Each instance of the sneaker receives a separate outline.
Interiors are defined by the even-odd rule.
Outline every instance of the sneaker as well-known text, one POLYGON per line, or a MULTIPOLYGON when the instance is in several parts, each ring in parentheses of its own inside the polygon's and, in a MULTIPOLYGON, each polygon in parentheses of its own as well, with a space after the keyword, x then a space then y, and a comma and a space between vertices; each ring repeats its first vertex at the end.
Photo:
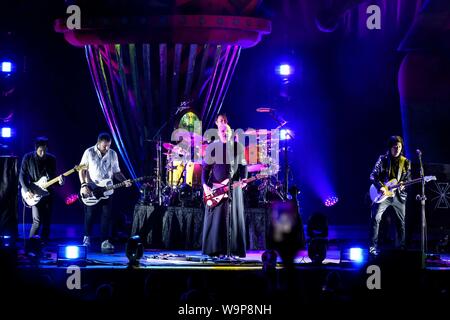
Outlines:
POLYGON ((91 243, 90 241, 90 237, 88 236, 84 236, 83 241, 83 245, 87 246, 85 247, 90 247, 91 243))
POLYGON ((373 256, 377 256, 379 253, 376 247, 372 246, 369 248, 369 254, 373 256))
POLYGON ((106 240, 102 242, 101 247, 101 252, 104 253, 114 253, 114 246, 108 241, 110 240, 106 240))

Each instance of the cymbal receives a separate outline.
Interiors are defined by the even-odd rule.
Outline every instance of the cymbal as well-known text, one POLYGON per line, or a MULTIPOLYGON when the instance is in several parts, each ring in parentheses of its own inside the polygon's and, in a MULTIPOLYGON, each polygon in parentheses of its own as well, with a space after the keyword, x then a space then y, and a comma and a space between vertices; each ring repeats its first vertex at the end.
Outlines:
POLYGON ((184 130, 180 130, 180 131, 176 133, 176 136, 179 140, 180 138, 184 141, 203 141, 203 137, 199 134, 197 133, 184 130))
POLYGON ((249 129, 244 132, 247 135, 260 135, 258 136, 266 135, 270 135, 271 133, 271 131, 266 129, 249 129))
POLYGON ((163 142, 163 147, 168 150, 174 150, 172 149, 176 146, 170 143, 166 142, 164 144, 163 142))
POLYGON ((276 109, 268 107, 260 107, 255 110, 259 113, 268 113, 276 111, 276 109))
POLYGON ((268 165, 260 164, 254 164, 252 165, 247 165, 247 168, 248 172, 252 173, 255 172, 259 172, 268 167, 266 166, 268 165))

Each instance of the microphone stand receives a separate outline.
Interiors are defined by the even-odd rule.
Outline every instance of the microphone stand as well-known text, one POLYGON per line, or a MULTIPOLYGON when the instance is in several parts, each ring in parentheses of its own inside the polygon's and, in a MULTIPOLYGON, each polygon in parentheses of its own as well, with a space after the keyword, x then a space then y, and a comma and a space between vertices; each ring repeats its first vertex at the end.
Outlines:
POLYGON ((233 198, 232 193, 232 180, 231 167, 231 163, 230 165, 229 175, 228 188, 228 202, 227 223, 227 260, 232 260, 231 250, 232 234, 231 236, 232 210, 233 209, 232 202, 233 198))
POLYGON ((417 150, 417 152, 419 160, 420 167, 421 189, 421 194, 416 195, 416 200, 420 201, 421 203, 421 251, 423 260, 426 256, 427 244, 427 234, 426 229, 427 231, 426 220, 426 212, 425 207, 426 205, 425 186, 424 171, 422 159, 422 154, 420 150, 417 150))

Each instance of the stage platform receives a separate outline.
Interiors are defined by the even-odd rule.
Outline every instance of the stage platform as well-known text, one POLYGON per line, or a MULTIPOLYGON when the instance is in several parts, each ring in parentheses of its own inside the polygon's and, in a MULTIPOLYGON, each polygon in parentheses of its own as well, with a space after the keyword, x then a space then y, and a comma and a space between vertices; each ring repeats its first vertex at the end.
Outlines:
MULTIPOLYGON (((261 260, 262 250, 249 251, 246 257, 233 262, 210 259, 199 251, 146 249, 138 267, 129 267, 124 244, 117 244, 115 254, 104 254, 95 250, 89 250, 86 265, 78 269, 79 288, 74 288, 73 267, 57 266, 56 251, 59 241, 47 245, 39 262, 35 264, 19 245, 14 266, 9 275, 3 279, 3 292, 8 292, 8 297, 17 301, 27 301, 27 306, 50 307, 56 305, 73 308, 75 313, 86 307, 95 307, 98 312, 105 315, 102 310, 138 310, 152 314, 163 314, 165 318, 189 319, 179 314, 192 306, 212 306, 218 310, 215 318, 229 318, 221 311, 223 306, 233 305, 246 306, 255 310, 255 306, 265 306, 271 314, 260 314, 261 318, 276 318, 300 312, 300 307, 323 305, 328 306, 320 314, 335 313, 340 305, 355 305, 371 307, 375 305, 394 306, 400 301, 409 303, 413 306, 429 303, 439 305, 448 303, 450 283, 450 255, 431 256, 424 268, 420 268, 415 252, 401 252, 393 251, 381 258, 354 263, 341 261, 341 249, 332 245, 328 248, 327 257, 320 266, 312 264, 306 250, 298 251, 293 268, 287 268, 279 258, 275 268, 267 268, 261 260), (368 289, 369 268, 372 264, 380 267, 381 273, 381 289, 368 289)), ((191 319, 203 319, 207 317, 203 316, 191 319)))

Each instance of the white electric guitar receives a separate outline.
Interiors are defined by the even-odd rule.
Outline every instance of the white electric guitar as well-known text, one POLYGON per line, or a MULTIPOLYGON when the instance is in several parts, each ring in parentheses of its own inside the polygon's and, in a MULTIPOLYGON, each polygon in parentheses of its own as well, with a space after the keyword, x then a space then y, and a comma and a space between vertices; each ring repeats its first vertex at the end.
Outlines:
MULTIPOLYGON (((126 186, 126 181, 114 185, 112 179, 105 179, 103 180, 93 182, 89 182, 87 186, 91 191, 91 193, 88 197, 80 193, 82 202, 87 206, 91 206, 95 205, 103 199, 107 199, 113 194, 115 189, 126 186)), ((132 180, 126 180, 132 183, 144 180, 150 177, 140 177, 132 180)))
MULTIPOLYGON (((376 187, 372 184, 369 191, 371 200, 375 203, 380 203, 387 199, 388 198, 394 197, 395 193, 395 192, 400 186, 404 186, 405 187, 422 181, 422 178, 418 178, 413 180, 400 183, 395 179, 393 179, 388 182, 384 185, 388 191, 384 194, 383 193, 378 191, 376 187)), ((425 182, 436 180, 436 176, 425 176, 424 179, 425 182)))
MULTIPOLYGON (((27 193, 22 187, 21 192, 22 198, 25 204, 30 207, 37 205, 42 198, 49 195, 48 188, 59 181, 59 176, 48 181, 47 177, 41 177, 38 181, 31 183, 30 188, 29 186, 30 191, 33 195, 31 197, 27 195, 27 193)), ((81 170, 86 169, 86 165, 78 165, 72 169, 62 174, 62 176, 66 177, 73 173, 81 170)))

